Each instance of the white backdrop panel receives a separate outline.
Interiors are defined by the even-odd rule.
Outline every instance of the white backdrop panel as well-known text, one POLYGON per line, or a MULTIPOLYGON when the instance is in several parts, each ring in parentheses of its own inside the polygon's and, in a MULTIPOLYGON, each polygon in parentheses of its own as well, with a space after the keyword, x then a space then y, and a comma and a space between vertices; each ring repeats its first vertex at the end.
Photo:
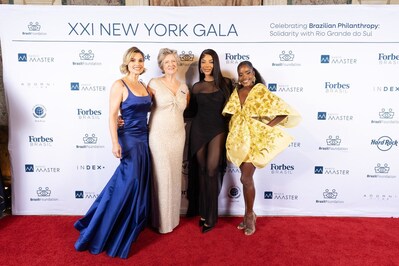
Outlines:
MULTIPOLYGON (((3 57, 4 81, 9 118, 9 149, 11 158, 13 185, 13 213, 17 215, 34 214, 83 214, 95 199, 118 165, 118 161, 112 157, 108 124, 108 97, 111 84, 120 77, 119 68, 124 50, 136 45, 146 53, 146 72, 142 77, 144 83, 161 74, 156 59, 159 49, 165 47, 176 49, 182 59, 178 77, 190 86, 198 80, 198 57, 203 49, 212 48, 218 52, 224 75, 236 80, 236 65, 243 60, 251 60, 266 79, 269 89, 284 99, 301 113, 303 120, 299 127, 287 130, 296 137, 291 146, 263 169, 258 169, 254 176, 257 190, 255 210, 260 215, 361 216, 384 217, 398 217, 398 133, 399 55, 398 6, 273 6, 239 7, 193 7, 187 8, 165 7, 24 6, 0 5, 0 32, 3 57)), ((219 199, 219 214, 224 215, 242 215, 244 206, 239 169, 230 164, 227 169, 219 199)), ((186 209, 187 164, 183 158, 182 177, 182 215, 186 209)))

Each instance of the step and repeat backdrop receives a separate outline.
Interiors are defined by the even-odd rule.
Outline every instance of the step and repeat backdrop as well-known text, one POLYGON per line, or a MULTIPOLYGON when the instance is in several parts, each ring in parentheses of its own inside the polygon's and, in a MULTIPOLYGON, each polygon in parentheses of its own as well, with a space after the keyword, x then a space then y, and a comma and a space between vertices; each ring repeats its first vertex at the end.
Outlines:
MULTIPOLYGON (((168 47, 178 51, 181 61, 179 65, 179 79, 191 86, 198 78, 198 58, 202 50, 211 48, 218 52, 224 76, 237 80, 236 67, 242 60, 250 60, 263 75, 270 90, 285 100, 301 113, 303 120, 300 126, 286 130, 295 137, 295 141, 268 165, 255 173, 256 192, 255 211, 260 215, 399 217, 399 166, 398 162, 399 116, 399 55, 398 6, 267 6, 245 7, 147 7, 24 6, 0 5, 0 32, 3 57, 4 82, 9 118, 9 149, 12 167, 13 215, 55 214, 78 215, 86 211, 111 176, 119 161, 112 156, 108 124, 108 98, 111 84, 122 76, 119 71, 123 53, 131 46, 138 46, 145 54, 147 72, 142 77, 144 83, 161 74, 156 58, 160 48, 168 47)), ((224 215, 241 215, 244 209, 239 167, 228 164, 219 199, 219 214, 224 215)), ((186 211, 187 161, 185 157, 182 162, 182 214, 186 211)))

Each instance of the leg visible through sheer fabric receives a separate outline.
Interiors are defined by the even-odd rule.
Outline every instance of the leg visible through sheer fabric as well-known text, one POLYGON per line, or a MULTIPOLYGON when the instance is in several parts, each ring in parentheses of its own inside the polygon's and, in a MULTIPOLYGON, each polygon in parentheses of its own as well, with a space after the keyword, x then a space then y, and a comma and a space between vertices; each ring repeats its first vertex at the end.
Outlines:
POLYGON ((220 170, 221 158, 224 149, 226 133, 221 133, 215 137, 207 144, 200 148, 196 154, 199 166, 200 200, 200 214, 201 218, 205 219, 205 226, 212 227, 216 224, 218 215, 218 197, 220 190, 219 180, 221 172, 220 170))

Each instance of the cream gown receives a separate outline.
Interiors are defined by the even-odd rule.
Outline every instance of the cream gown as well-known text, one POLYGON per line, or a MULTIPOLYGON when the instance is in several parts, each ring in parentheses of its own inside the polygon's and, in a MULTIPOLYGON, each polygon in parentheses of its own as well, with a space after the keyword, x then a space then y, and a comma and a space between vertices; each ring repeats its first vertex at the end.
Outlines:
POLYGON ((154 92, 154 103, 151 112, 149 123, 149 143, 152 159, 153 172, 152 181, 151 201, 152 205, 151 218, 152 226, 158 229, 160 233, 167 233, 172 231, 179 223, 180 216, 181 194, 182 170, 183 151, 185 142, 185 128, 183 116, 183 112, 187 105, 187 98, 188 90, 187 85, 182 83, 175 94, 164 84, 160 78, 155 78, 150 81, 149 86, 154 92))

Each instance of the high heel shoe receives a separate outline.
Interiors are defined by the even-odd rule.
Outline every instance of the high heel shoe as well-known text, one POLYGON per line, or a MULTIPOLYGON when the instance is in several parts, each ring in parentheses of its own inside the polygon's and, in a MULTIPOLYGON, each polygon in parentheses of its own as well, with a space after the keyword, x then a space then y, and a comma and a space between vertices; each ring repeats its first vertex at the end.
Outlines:
POLYGON ((246 222, 246 227, 244 232, 246 236, 253 235, 255 233, 256 229, 256 215, 253 211, 249 216, 248 214, 248 218, 246 222))
POLYGON ((205 224, 202 226, 202 233, 206 233, 210 231, 215 227, 213 226, 209 226, 205 224))
POLYGON ((199 226, 202 227, 205 223, 205 219, 201 218, 200 218, 199 222, 199 226))
POLYGON ((241 221, 240 223, 237 227, 237 229, 242 230, 246 228, 246 216, 244 215, 242 223, 241 221))

